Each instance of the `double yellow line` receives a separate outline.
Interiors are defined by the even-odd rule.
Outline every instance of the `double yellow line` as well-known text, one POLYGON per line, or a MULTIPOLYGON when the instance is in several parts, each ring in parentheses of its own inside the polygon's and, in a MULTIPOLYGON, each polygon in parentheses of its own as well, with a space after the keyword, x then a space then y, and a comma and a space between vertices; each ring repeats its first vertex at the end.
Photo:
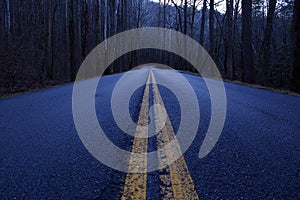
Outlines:
POLYGON ((152 87, 154 99, 154 104, 158 104, 161 106, 154 106, 154 118, 157 131, 162 121, 166 121, 163 127, 157 134, 157 141, 159 165, 166 166, 162 171, 168 172, 160 174, 160 180, 163 184, 161 186, 161 191, 162 199, 199 199, 185 160, 175 134, 166 110, 152 71, 150 71, 147 80, 141 107, 136 133, 133 144, 129 164, 129 171, 133 173, 128 173, 125 182, 123 193, 121 198, 122 200, 129 199, 146 199, 147 183, 147 157, 148 141, 147 137, 148 133, 149 94, 150 88, 150 84, 152 81, 152 87), (171 142, 172 140, 172 145, 167 145, 171 142))
POLYGON ((132 147, 131 154, 129 162, 129 172, 126 177, 124 189, 121 199, 123 200, 130 199, 140 199, 138 200, 146 199, 147 174, 147 161, 148 139, 148 124, 149 102, 150 80, 150 75, 149 73, 147 80, 139 116, 137 124, 136 132, 132 147))

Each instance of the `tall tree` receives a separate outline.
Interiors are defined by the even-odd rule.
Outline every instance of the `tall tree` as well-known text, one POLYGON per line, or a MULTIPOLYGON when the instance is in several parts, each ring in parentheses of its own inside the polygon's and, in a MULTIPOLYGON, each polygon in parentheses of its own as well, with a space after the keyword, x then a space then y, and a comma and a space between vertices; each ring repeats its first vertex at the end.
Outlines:
POLYGON ((47 75, 49 80, 53 80, 55 79, 54 64, 55 64, 56 46, 57 39, 56 35, 56 31, 55 31, 57 27, 56 24, 56 19, 57 11, 59 7, 58 0, 55 0, 54 3, 54 7, 52 11, 51 22, 51 30, 50 28, 51 34, 51 41, 50 39, 51 47, 51 56, 49 69, 47 75))
POLYGON ((233 33, 234 39, 233 44, 234 42, 233 55, 233 66, 236 71, 238 71, 238 69, 241 69, 240 58, 240 53, 238 53, 239 49, 238 47, 242 46, 241 45, 240 36, 240 32, 238 20, 240 16, 239 12, 240 6, 240 0, 236 0, 235 3, 234 9, 233 28, 234 29, 233 33))
POLYGON ((172 3, 175 7, 177 11, 178 19, 178 23, 180 31, 183 32, 182 21, 181 12, 179 6, 173 1, 175 0, 171 0, 172 3))
POLYGON ((206 20, 207 4, 207 0, 203 0, 202 14, 201 19, 200 35, 200 43, 203 47, 204 44, 205 36, 205 24, 206 20))
POLYGON ((190 25, 191 35, 192 39, 194 35, 194 27, 195 19, 196 15, 195 17, 196 14, 197 6, 196 4, 197 0, 193 0, 192 7, 192 17, 190 25))
POLYGON ((214 25, 215 25, 214 22, 215 13, 214 10, 214 0, 210 0, 210 2, 209 7, 210 5, 209 12, 209 41, 210 45, 209 52, 212 58, 214 59, 215 57, 215 42, 214 25))
POLYGON ((96 0, 95 3, 96 9, 95 13, 96 11, 96 21, 95 19, 96 23, 95 21, 96 25, 96 41, 98 45, 100 43, 102 38, 101 34, 101 30, 102 26, 101 27, 102 19, 101 4, 101 0, 96 0))
POLYGON ((166 10, 167 4, 166 0, 164 0, 163 3, 163 28, 166 28, 166 20, 167 22, 166 17, 166 10))
POLYGON ((225 40, 225 67, 227 75, 229 79, 233 79, 234 74, 233 63, 233 0, 226 0, 226 28, 225 35, 226 33, 225 40))
POLYGON ((273 26, 273 22, 274 16, 277 0, 269 0, 269 3, 267 17, 267 21, 264 33, 264 36, 262 44, 260 51, 261 63, 260 63, 263 68, 264 72, 264 81, 266 84, 266 79, 268 76, 267 72, 270 67, 269 68, 271 56, 271 43, 273 26))
POLYGON ((11 33, 11 18, 10 5, 10 1, 8 0, 5 1, 6 5, 6 32, 8 36, 8 37, 10 41, 11 33))
POLYGON ((81 27, 82 25, 81 32, 81 42, 82 48, 81 46, 82 52, 81 50, 83 60, 87 54, 88 44, 87 39, 88 27, 89 29, 88 22, 89 24, 88 15, 88 7, 87 0, 82 0, 81 4, 82 8, 82 20, 81 27))
POLYGON ((70 59, 70 68, 71 80, 75 80, 76 65, 75 58, 76 60, 75 49, 75 34, 74 17, 74 2, 73 0, 69 0, 68 5, 68 10, 69 18, 68 16, 69 22, 68 26, 69 30, 69 37, 70 45, 69 49, 70 59))
POLYGON ((184 28, 183 33, 186 34, 187 34, 187 30, 188 16, 188 1, 186 0, 184 0, 184 28))
MULTIPOLYGON (((43 44, 43 52, 41 64, 41 72, 40 79, 44 78, 45 77, 50 77, 46 74, 47 72, 48 67, 49 69, 49 63, 47 62, 48 52, 49 31, 49 1, 45 1, 43 5, 44 9, 43 10, 43 18, 41 15, 42 23, 41 21, 42 26, 42 30, 41 35, 42 39, 41 43, 43 44)), ((42 79, 41 81, 43 81, 42 79)))
POLYGON ((105 41, 108 37, 108 0, 104 0, 104 9, 105 7, 104 12, 104 27, 103 31, 104 39, 105 41))
POLYGON ((243 78, 245 82, 249 83, 253 83, 254 81, 254 63, 253 59, 252 38, 252 0, 242 0, 242 63, 244 70, 243 78))
POLYGON ((292 74, 292 90, 297 91, 295 92, 300 92, 300 0, 295 0, 294 4, 293 21, 293 55, 292 74))

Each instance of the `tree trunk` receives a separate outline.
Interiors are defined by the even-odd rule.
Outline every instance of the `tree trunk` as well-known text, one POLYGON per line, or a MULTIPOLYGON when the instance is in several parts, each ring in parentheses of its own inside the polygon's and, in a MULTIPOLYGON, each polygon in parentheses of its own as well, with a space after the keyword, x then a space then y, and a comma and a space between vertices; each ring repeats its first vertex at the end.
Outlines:
POLYGON ((292 84, 291 89, 296 92, 300 93, 300 11, 300 0, 295 0, 294 5, 293 27, 293 54, 292 73, 292 84))
POLYGON ((75 35, 74 18, 74 4, 73 0, 69 0, 68 10, 69 16, 69 37, 70 45, 69 49, 70 59, 70 70, 71 80, 75 80, 76 66, 75 57, 76 59, 75 50, 75 35))
POLYGON ((42 72, 41 77, 42 75, 41 79, 43 79, 48 76, 47 73, 47 69, 49 68, 48 57, 48 50, 49 32, 49 9, 48 7, 49 3, 47 2, 45 7, 44 10, 44 21, 42 31, 42 35, 43 41, 42 41, 44 45, 43 48, 42 62, 41 66, 42 72))
POLYGON ((10 1, 8 0, 6 0, 6 32, 8 36, 9 41, 11 37, 11 21, 10 6, 10 1))
POLYGON ((273 25, 274 13, 275 11, 277 0, 270 0, 269 3, 267 18, 266 29, 265 27, 264 37, 260 51, 261 63, 264 73, 264 83, 268 82, 268 70, 270 70, 270 66, 271 50, 271 44, 273 25))
POLYGON ((96 23, 95 21, 96 27, 96 32, 95 30, 96 34, 95 32, 96 36, 96 41, 98 45, 100 43, 102 38, 101 37, 101 0, 97 0, 95 1, 96 7, 96 23))
POLYGON ((166 6, 166 0, 164 0, 163 9, 163 28, 166 28, 166 8, 167 4, 166 6))
MULTIPOLYGON (((233 24, 234 24, 233 27, 234 31, 233 29, 233 44, 235 45, 233 49, 233 73, 235 76, 235 72, 238 72, 239 75, 242 70, 243 72, 241 65, 240 53, 238 53, 239 47, 241 46, 240 35, 239 27, 238 23, 239 11, 240 0, 236 0, 235 3, 234 13, 233 24)), ((238 75, 237 74, 237 79, 241 78, 238 75)))
POLYGON ((225 46, 225 67, 227 76, 229 79, 233 79, 233 37, 233 0, 226 0, 226 28, 225 35, 226 33, 225 46))
POLYGON ((207 4, 207 0, 203 0, 203 4, 202 13, 201 21, 200 36, 200 43, 203 47, 204 44, 205 36, 205 26, 206 18, 207 4))
POLYGON ((243 78, 245 82, 250 83, 254 83, 254 63, 253 59, 252 38, 252 0, 242 0, 242 62, 244 69, 244 73, 243 78))
POLYGON ((70 76, 69 74, 70 70, 70 64, 69 59, 70 61, 69 48, 70 44, 69 37, 69 8, 68 10, 69 2, 71 0, 66 0, 65 3, 65 35, 64 40, 65 46, 65 68, 64 75, 63 79, 65 80, 69 80, 70 76))
POLYGON ((81 33, 81 45, 82 52, 81 50, 82 56, 81 54, 83 60, 87 54, 88 43, 87 40, 88 24, 88 9, 87 0, 83 0, 82 3, 82 24, 81 33))
POLYGON ((209 52, 211 57, 214 59, 215 59, 215 46, 214 25, 214 0, 210 0, 210 4, 209 17, 209 38, 210 48, 209 52))
POLYGON ((182 24, 182 20, 180 8, 178 6, 174 1, 175 0, 171 0, 171 1, 175 7, 177 11, 178 17, 179 23, 178 21, 179 27, 181 32, 183 32, 182 24))
POLYGON ((109 0, 104 0, 104 9, 105 7, 104 11, 105 9, 104 14, 104 40, 108 39, 107 38, 108 28, 108 3, 107 1, 109 0))
POLYGON ((195 17, 196 11, 196 0, 193 0, 192 9, 192 18, 190 28, 191 34, 191 38, 193 38, 194 28, 195 17))
POLYGON ((186 34, 187 34, 187 22, 188 24, 187 20, 188 22, 187 17, 188 17, 187 14, 188 5, 187 0, 185 0, 184 5, 184 29, 183 33, 186 34))
POLYGON ((48 77, 50 80, 54 80, 55 76, 54 66, 55 62, 55 58, 56 48, 55 50, 56 44, 55 45, 56 39, 55 25, 56 17, 56 12, 59 6, 57 0, 54 1, 54 6, 51 21, 51 41, 51 63, 49 67, 50 67, 48 77))

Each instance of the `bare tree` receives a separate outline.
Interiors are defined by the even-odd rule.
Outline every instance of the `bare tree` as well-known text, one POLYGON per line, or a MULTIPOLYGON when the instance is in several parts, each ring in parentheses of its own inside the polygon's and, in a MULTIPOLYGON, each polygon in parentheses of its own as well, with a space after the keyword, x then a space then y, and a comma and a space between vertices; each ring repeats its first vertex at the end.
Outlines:
POLYGON ((89 26, 88 25, 89 22, 88 17, 88 7, 87 0, 82 0, 81 4, 82 14, 82 18, 81 27, 82 25, 81 32, 81 50, 82 48, 81 55, 83 59, 84 59, 87 54, 88 43, 87 40, 87 34, 89 26))
POLYGON ((9 40, 10 40, 11 34, 11 18, 10 5, 10 1, 8 0, 5 1, 6 5, 6 31, 8 35, 9 40))
POLYGON ((244 74, 243 78, 245 82, 250 83, 254 83, 254 63, 253 59, 252 38, 252 0, 242 0, 242 62, 244 70, 244 74))
POLYGON ((200 35, 200 43, 203 47, 204 44, 205 36, 205 24, 206 20, 207 4, 207 0, 203 0, 202 15, 201 20, 200 35))
POLYGON ((70 45, 69 49, 70 59, 70 70, 71 80, 75 80, 76 67, 76 63, 75 61, 76 57, 75 52, 75 35, 74 18, 74 2, 73 0, 69 0, 68 5, 68 11, 69 17, 68 15, 69 22, 68 26, 69 30, 69 37, 70 45))
POLYGON ((186 34, 187 34, 187 30, 188 16, 188 1, 186 0, 184 0, 184 26, 183 33, 186 34))
POLYGON ((194 25, 196 12, 197 6, 196 5, 196 1, 198 0, 193 0, 192 7, 192 17, 190 25, 191 36, 193 39, 194 31, 194 25))
POLYGON ((233 63, 233 0, 226 0, 226 28, 225 35, 226 33, 225 40, 225 67, 228 78, 233 79, 234 74, 233 63))
POLYGON ((292 74, 292 90, 297 91, 295 92, 300 92, 300 2, 299 0, 295 0, 294 4, 293 21, 293 55, 292 74))
POLYGON ((260 63, 263 68, 264 74, 264 83, 266 83, 266 79, 268 76, 267 71, 270 67, 271 51, 271 43, 273 27, 273 22, 276 5, 277 0, 269 0, 269 4, 268 8, 267 19, 266 27, 264 32, 264 36, 262 44, 260 51, 261 61, 261 63, 260 63))
POLYGON ((96 12, 96 21, 95 19, 96 27, 96 42, 99 43, 100 43, 100 42, 102 38, 101 32, 102 26, 101 27, 102 23, 102 13, 101 9, 102 9, 101 5, 101 0, 96 0, 95 2, 96 10, 95 8, 96 12))
POLYGON ((104 12, 104 40, 106 40, 108 36, 108 0, 104 0, 104 9, 105 7, 104 12))
POLYGON ((181 13, 179 6, 173 1, 175 0, 171 0, 172 4, 175 6, 177 13, 179 22, 178 23, 179 27, 181 32, 183 32, 182 24, 182 20, 181 13))
POLYGON ((215 30, 214 25, 215 25, 214 22, 215 13, 214 8, 214 0, 210 0, 209 7, 210 5, 209 14, 209 41, 210 45, 209 52, 212 58, 214 59, 215 57, 215 37, 214 28, 215 30))
POLYGON ((240 16, 239 12, 240 8, 240 0, 236 0, 235 3, 234 10, 233 27, 234 30, 233 33, 234 42, 233 40, 234 45, 233 52, 233 67, 235 71, 234 73, 236 72, 238 77, 236 78, 239 78, 238 73, 238 71, 240 75, 241 64, 241 60, 240 56, 241 54, 239 53, 241 45, 240 32, 238 21, 238 20, 240 16))

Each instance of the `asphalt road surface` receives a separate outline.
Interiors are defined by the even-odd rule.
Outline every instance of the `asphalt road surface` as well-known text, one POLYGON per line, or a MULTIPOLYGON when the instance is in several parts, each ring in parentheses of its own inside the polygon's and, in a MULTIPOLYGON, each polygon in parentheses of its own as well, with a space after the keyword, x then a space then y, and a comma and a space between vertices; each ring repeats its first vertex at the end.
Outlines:
MULTIPOLYGON (((123 83, 123 86, 132 85, 136 79, 144 79, 145 85, 134 92, 130 99, 129 110, 132 120, 139 124, 148 124, 153 118, 156 126, 160 120, 160 116, 166 113, 167 119, 164 128, 155 136, 147 138, 134 137, 124 133, 116 124, 111 109, 111 98, 115 85, 124 74, 113 75, 102 77, 95 96, 98 121, 108 138, 116 145, 124 150, 139 153, 154 151, 161 147, 175 137, 175 148, 165 148, 157 155, 159 164, 168 163, 165 168, 147 174, 146 169, 150 161, 145 156, 137 157, 131 156, 127 163, 132 170, 139 168, 146 173, 126 173, 111 168, 101 163, 88 152, 79 138, 73 121, 72 108, 72 96, 73 84, 66 85, 21 95, 0 100, 0 199, 129 199, 133 198, 144 199, 300 199, 300 101, 299 97, 229 83, 225 83, 227 98, 227 114, 223 131, 214 149, 204 158, 200 159, 198 154, 210 122, 211 110, 210 96, 203 79, 197 76, 181 73, 195 91, 200 109, 200 119, 197 135, 188 149, 174 164, 169 161, 181 150, 175 136, 180 126, 181 114, 180 103, 172 91, 164 86, 156 84, 155 80, 169 81, 176 87, 180 87, 180 82, 172 79, 174 71, 144 68, 129 73, 133 82, 123 83), (164 105, 150 112, 148 108, 156 103, 164 105), (154 118, 148 117, 149 113, 153 114, 154 118)), ((138 130, 136 135, 145 133, 138 130)), ((190 97, 186 96, 187 102, 190 97)))

